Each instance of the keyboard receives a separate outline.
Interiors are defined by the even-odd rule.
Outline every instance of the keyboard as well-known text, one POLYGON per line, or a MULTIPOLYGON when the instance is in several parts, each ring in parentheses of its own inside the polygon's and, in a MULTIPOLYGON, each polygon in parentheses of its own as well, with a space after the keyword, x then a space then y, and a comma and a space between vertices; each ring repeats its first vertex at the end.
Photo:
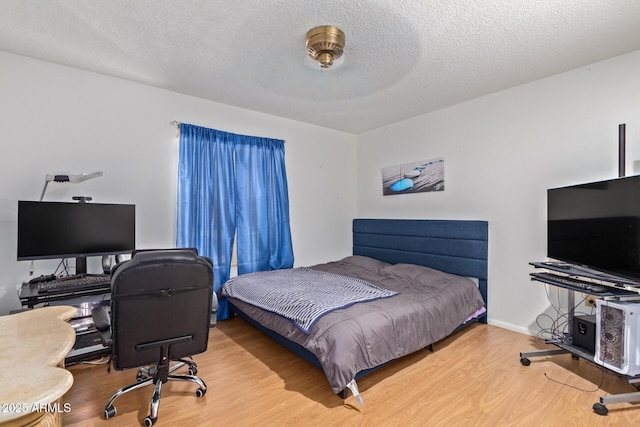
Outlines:
POLYGON ((54 294, 71 292, 72 293, 82 293, 90 291, 103 290, 110 291, 110 276, 102 274, 82 274, 84 275, 66 277, 38 284, 38 293, 54 294))
POLYGON ((568 276, 546 272, 536 272, 529 274, 535 279, 539 279, 544 282, 550 282, 562 284, 571 287, 580 289, 592 293, 605 293, 608 291, 606 287, 595 283, 568 276))

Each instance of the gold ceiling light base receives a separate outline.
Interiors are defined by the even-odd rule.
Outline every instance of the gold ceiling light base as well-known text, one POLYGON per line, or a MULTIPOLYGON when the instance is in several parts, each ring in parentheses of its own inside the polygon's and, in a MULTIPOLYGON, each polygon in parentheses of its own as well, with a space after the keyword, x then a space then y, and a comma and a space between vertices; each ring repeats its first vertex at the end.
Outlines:
POLYGON ((308 31, 306 35, 306 46, 308 55, 319 64, 321 68, 328 68, 332 66, 335 60, 341 57, 343 53, 345 44, 345 37, 343 32, 335 26, 319 26, 308 31))

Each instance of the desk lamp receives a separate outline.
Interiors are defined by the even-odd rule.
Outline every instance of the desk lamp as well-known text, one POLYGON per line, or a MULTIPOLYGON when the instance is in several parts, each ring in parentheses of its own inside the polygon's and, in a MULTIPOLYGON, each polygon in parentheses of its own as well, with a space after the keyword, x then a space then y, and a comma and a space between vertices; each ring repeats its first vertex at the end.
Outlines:
POLYGON ((90 173, 85 173, 74 175, 57 175, 47 174, 45 177, 45 184, 40 197, 40 201, 44 200, 43 199, 49 182, 55 182, 62 183, 66 182, 71 183, 78 183, 94 178, 98 177, 103 176, 103 171, 97 171, 90 173))

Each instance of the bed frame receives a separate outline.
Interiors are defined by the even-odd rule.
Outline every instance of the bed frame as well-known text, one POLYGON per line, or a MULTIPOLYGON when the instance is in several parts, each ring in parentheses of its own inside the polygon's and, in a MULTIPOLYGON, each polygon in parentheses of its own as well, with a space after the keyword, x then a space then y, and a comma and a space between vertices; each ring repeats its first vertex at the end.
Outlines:
MULTIPOLYGON (((390 263, 406 263, 415 264, 462 276, 477 278, 479 288, 487 309, 488 283, 488 225, 487 221, 463 220, 415 220, 393 219, 353 219, 353 254, 366 256, 390 263)), ((254 321, 230 303, 231 310, 252 325, 301 357, 321 369, 321 364, 313 354, 300 345, 290 341, 273 331, 254 321)), ((360 371, 355 377, 356 380, 380 367, 360 371)), ((483 323, 487 322, 487 312, 475 320, 483 323)), ((343 398, 347 398, 348 388, 338 394, 343 398)), ((456 331, 468 325, 459 326, 456 331)))
MULTIPOLYGON (((390 263, 409 263, 428 267, 456 275, 477 278, 479 288, 487 309, 488 295, 488 222, 471 220, 413 220, 391 219, 353 219, 353 254, 366 256, 390 263)), ((486 324, 486 313, 479 320, 486 324)))

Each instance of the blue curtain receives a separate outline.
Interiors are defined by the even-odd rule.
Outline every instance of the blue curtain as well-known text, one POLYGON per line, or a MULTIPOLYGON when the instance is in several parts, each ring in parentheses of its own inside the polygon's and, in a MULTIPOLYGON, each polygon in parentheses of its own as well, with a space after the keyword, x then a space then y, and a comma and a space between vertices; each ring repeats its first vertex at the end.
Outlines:
POLYGON ((241 136, 236 142, 237 221, 237 248, 238 274, 287 268, 291 268, 294 262, 290 231, 288 191, 284 159, 284 141, 272 139, 241 136))
MULTIPOLYGON (((284 161, 284 141, 272 139, 244 136, 181 123, 178 174, 177 215, 177 247, 196 247, 201 255, 211 258, 214 265, 214 288, 216 292, 229 279, 234 235, 238 236, 237 250, 238 270, 239 274, 282 268, 290 268, 294 265, 289 222, 288 194, 284 161)), ((230 318, 230 314, 227 302, 221 298, 218 309, 218 319, 230 318)))

